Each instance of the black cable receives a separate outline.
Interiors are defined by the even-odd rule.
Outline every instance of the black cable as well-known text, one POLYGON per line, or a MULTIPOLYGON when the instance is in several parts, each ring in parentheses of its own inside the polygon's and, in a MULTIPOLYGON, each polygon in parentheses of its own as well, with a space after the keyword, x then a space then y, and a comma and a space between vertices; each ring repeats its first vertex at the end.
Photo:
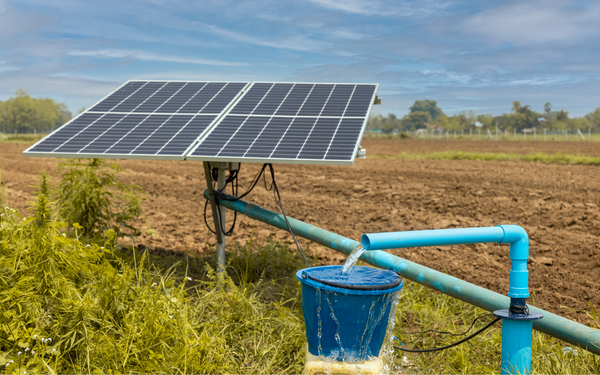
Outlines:
MULTIPOLYGON (((236 201, 241 199, 248 195, 254 188, 260 179, 261 175, 263 175, 263 173, 267 165, 268 164, 264 164, 260 171, 256 174, 250 186, 245 193, 239 196, 231 197, 221 193, 217 191, 215 191, 215 195, 220 199, 230 201, 236 201)), ((265 184, 265 189, 266 187, 266 182, 265 184)))
MULTIPOLYGON (((292 228, 288 220, 284 210, 281 198, 275 179, 275 173, 272 164, 269 163, 268 165, 270 169, 272 180, 271 188, 274 188, 274 195, 278 204, 280 208, 289 231, 293 238, 298 250, 300 254, 307 266, 307 268, 311 266, 307 259, 299 242, 296 237, 295 233, 292 228)), ((266 187, 266 181, 265 183, 265 189, 266 187)))
MULTIPOLYGON (((454 343, 441 347, 425 349, 408 349, 397 346, 392 346, 396 349, 406 352, 421 353, 438 351, 447 349, 458 345, 469 340, 478 335, 493 325, 502 318, 497 318, 476 332, 469 336, 454 343)), ((394 336, 396 340, 400 341, 399 339, 394 336)))
MULTIPOLYGON (((213 192, 216 197, 223 200, 236 201, 248 195, 254 188, 257 184, 267 165, 265 163, 260 171, 255 176, 246 192, 239 197, 237 196, 239 187, 238 174, 240 169, 236 170, 234 174, 230 173, 229 177, 226 180, 225 187, 229 181, 230 183, 235 179, 236 184, 234 193, 235 199, 213 188, 213 192)), ((211 233, 216 234, 216 231, 209 226, 206 212, 208 204, 208 200, 205 201, 204 214, 204 218, 205 224, 211 233)), ((218 168, 210 168, 211 183, 218 180, 218 168)), ((214 200, 217 206, 218 223, 222 222, 220 215, 218 200, 214 200)), ((234 226, 229 231, 226 232, 221 229, 223 233, 227 233, 232 234, 234 226)), ((234 214, 234 225, 237 215, 237 211, 234 214)), ((224 224, 220 227, 223 228, 224 224)), ((266 181, 265 186, 266 188, 266 181)))
MULTIPOLYGON (((229 231, 223 231, 224 224, 222 221, 219 208, 218 200, 236 201, 241 199, 248 195, 255 187, 262 176, 265 190, 269 191, 273 190, 276 202, 280 208, 289 231, 292 236, 301 256, 308 267, 311 267, 296 236, 288 220, 284 210, 280 194, 275 181, 275 174, 272 164, 264 164, 260 171, 254 177, 249 187, 244 194, 237 196, 238 190, 238 173, 239 169, 229 175, 224 186, 221 190, 217 190, 213 189, 214 194, 218 199, 216 199, 218 221, 221 225, 221 229, 224 235, 229 236, 233 233, 236 217, 234 214, 234 222, 229 231), (268 165, 269 167, 272 179, 270 188, 268 188, 264 171, 268 165), (232 183, 232 187, 233 197, 223 193, 228 183, 232 183), (233 184, 234 179, 236 183, 234 188, 233 184)), ((209 202, 206 200, 204 210, 204 220, 206 225, 211 232, 217 234, 210 227, 207 220, 206 210, 209 202)), ((210 173, 212 182, 218 179, 218 170, 212 167, 210 173)))
MULTIPOLYGON (((213 189, 213 193, 217 196, 225 195, 220 192, 225 190, 227 185, 231 182, 232 190, 232 195, 237 195, 239 187, 238 176, 239 168, 238 170, 229 171, 229 175, 226 179, 225 184, 220 191, 213 189), (235 182, 235 185, 232 183, 235 182)), ((222 220, 219 207, 218 200, 216 200, 217 211, 218 221, 220 224, 221 232, 226 236, 231 236, 235 227, 236 222, 237 218, 237 212, 234 211, 234 216, 233 223, 230 229, 226 231, 222 228, 225 228, 225 224, 222 220)), ((206 212, 208 204, 208 200, 206 199, 204 209, 204 218, 205 224, 211 233, 216 234, 216 231, 211 228, 208 223, 207 218, 206 212)), ((211 183, 218 180, 218 168, 210 168, 211 183)))
MULTIPOLYGON (((226 188, 228 184, 231 184, 232 190, 232 195, 236 196, 238 192, 238 173, 239 169, 235 170, 229 172, 229 176, 227 177, 224 185, 222 189, 217 192, 221 195, 226 188), (234 181, 236 182, 234 186, 234 181)), ((226 225, 225 221, 222 219, 220 211, 220 206, 217 199, 216 203, 217 207, 217 214, 221 229, 223 235, 227 236, 231 236, 234 230, 237 218, 237 213, 238 212, 234 211, 233 223, 230 229, 226 231, 223 229, 226 225)), ((217 173, 218 176, 218 170, 217 173)))
POLYGON ((209 225, 207 220, 206 209, 207 211, 208 200, 205 200, 204 215, 204 221, 206 226, 209 230, 211 233, 216 234, 216 230, 215 232, 209 225))
POLYGON ((474 320, 471 325, 465 332, 461 333, 454 333, 445 331, 429 330, 421 332, 398 332, 399 334, 406 335, 404 334, 413 335, 418 335, 414 339, 409 342, 413 342, 418 340, 418 339, 427 333, 434 332, 434 333, 447 335, 454 336, 463 336, 467 334, 474 326, 476 322, 480 319, 487 317, 494 316, 493 314, 485 314, 480 316, 475 319, 474 320))

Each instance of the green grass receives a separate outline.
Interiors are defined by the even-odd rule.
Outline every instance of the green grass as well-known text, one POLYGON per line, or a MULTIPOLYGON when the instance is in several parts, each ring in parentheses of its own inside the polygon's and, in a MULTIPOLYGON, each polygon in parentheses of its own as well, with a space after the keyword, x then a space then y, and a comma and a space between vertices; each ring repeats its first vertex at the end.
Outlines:
POLYGON ((392 134, 365 133, 365 138, 372 139, 404 139, 408 138, 426 140, 452 140, 487 141, 491 140, 506 141, 515 141, 560 142, 568 141, 571 142, 600 142, 600 134, 596 133, 591 134, 591 141, 588 137, 588 132, 583 132, 584 140, 577 134, 570 134, 565 138, 564 133, 555 135, 548 133, 544 141, 543 132, 536 134, 535 140, 533 134, 524 135, 520 133, 515 136, 513 135, 504 136, 504 132, 499 133, 498 140, 495 136, 495 132, 492 132, 494 138, 490 139, 487 133, 483 132, 478 136, 476 131, 472 135, 468 135, 468 130, 463 136, 459 131, 455 137, 453 132, 450 132, 447 138, 445 132, 441 136, 437 131, 432 137, 430 132, 425 136, 417 136, 413 133, 409 134, 404 133, 392 134))
MULTIPOLYGON (((218 277, 208 262, 183 256, 174 258, 155 256, 135 248, 120 248, 108 239, 104 244, 87 243, 77 237, 64 236, 65 225, 51 219, 50 205, 44 195, 39 195, 34 216, 23 219, 13 208, 0 208, 0 363, 4 373, 196 373, 301 373, 304 353, 304 332, 296 282, 286 274, 287 283, 279 283, 259 277, 242 285, 228 276, 218 277)), ((251 250, 237 263, 246 265, 250 275, 263 274, 261 259, 265 251, 281 255, 290 250, 285 246, 270 244, 256 251, 251 250)), ((290 269, 289 257, 280 256, 270 262, 270 273, 280 275, 290 269)), ((242 268, 232 263, 231 273, 240 273, 242 268)))
POLYGON ((564 154, 560 153, 552 154, 547 154, 541 152, 523 155, 519 154, 499 153, 486 153, 455 151, 452 150, 422 154, 414 154, 402 153, 398 155, 373 155, 372 158, 391 159, 426 160, 470 160, 495 161, 518 160, 528 162, 539 162, 548 164, 593 165, 600 165, 600 157, 595 157, 582 155, 564 154))
MULTIPOLYGON (((463 337, 450 337, 429 332, 419 339, 417 334, 408 334, 403 332, 421 332, 429 330, 447 331, 458 333, 466 331, 476 317, 490 313, 438 292, 434 292, 418 283, 407 282, 397 309, 396 335, 409 348, 429 348, 447 345, 463 337)), ((461 374, 467 373, 482 374, 500 373, 501 326, 500 321, 483 333, 468 341, 455 347, 442 351, 418 354, 406 353, 403 361, 399 353, 397 363, 406 373, 461 374)), ((570 346, 547 335, 534 331, 533 338, 532 373, 541 374, 569 374, 600 373, 600 357, 580 349, 568 350, 570 346)), ((470 333, 486 325, 492 318, 481 318, 470 333)), ((596 327, 600 329, 600 316, 596 318, 596 327)))
POLYGON ((27 144, 31 144, 40 140, 46 134, 36 134, 38 135, 30 134, 8 134, 4 133, 7 139, 6 139, 0 135, 0 143, 8 143, 27 144))

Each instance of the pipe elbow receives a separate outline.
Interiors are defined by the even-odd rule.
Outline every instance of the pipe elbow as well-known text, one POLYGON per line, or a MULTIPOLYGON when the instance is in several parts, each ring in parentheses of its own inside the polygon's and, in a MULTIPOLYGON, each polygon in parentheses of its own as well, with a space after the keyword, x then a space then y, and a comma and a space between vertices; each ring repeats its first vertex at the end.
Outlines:
POLYGON ((517 225, 498 225, 504 232, 504 239, 498 243, 510 243, 510 259, 520 259, 527 260, 529 256, 529 239, 527 234, 525 230, 521 227, 517 225))

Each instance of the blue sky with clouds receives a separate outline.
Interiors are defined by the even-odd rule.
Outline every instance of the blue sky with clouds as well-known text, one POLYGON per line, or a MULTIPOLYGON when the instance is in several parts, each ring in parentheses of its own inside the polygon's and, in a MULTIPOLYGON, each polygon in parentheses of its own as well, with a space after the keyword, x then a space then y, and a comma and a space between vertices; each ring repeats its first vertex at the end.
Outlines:
POLYGON ((471 109, 479 113, 499 114, 510 111, 512 100, 518 100, 542 112, 544 102, 551 102, 554 109, 567 109, 573 115, 584 115, 600 105, 600 3, 596 1, 480 1, 464 2, 427 0, 413 1, 343 0, 259 0, 241 1, 219 0, 186 1, 172 0, 125 1, 27 0, 0 0, 0 100, 6 100, 20 86, 36 97, 49 97, 67 104, 75 114, 82 106, 88 107, 129 79, 218 80, 332 82, 364 82, 380 84, 379 95, 383 102, 375 111, 403 115, 416 99, 434 99, 448 115, 471 109))

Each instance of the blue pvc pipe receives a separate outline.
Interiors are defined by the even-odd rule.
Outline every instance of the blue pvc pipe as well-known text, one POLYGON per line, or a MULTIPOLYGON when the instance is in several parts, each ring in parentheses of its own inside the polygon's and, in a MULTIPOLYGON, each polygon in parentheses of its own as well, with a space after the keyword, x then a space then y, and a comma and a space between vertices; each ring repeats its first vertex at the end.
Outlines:
POLYGON ((532 341, 532 325, 533 321, 529 320, 525 321, 521 320, 502 319, 502 341, 501 364, 501 374, 531 374, 532 341))
POLYGON ((510 280, 508 296, 512 298, 529 298, 528 287, 528 278, 527 263, 529 252, 529 242, 527 234, 524 229, 516 225, 500 225, 495 227, 467 228, 397 232, 364 234, 361 239, 361 243, 366 250, 382 250, 398 248, 468 244, 485 243, 510 243, 510 253, 511 263, 510 280))
MULTIPOLYGON (((468 282, 410 261, 383 251, 374 251, 364 252, 360 259, 374 266, 384 269, 392 268, 399 272, 404 278, 417 282, 430 288, 491 312, 506 308, 510 303, 510 298, 468 282)), ((541 309, 528 305, 529 311, 543 314, 545 318, 533 322, 534 329, 598 355, 600 355, 600 331, 541 309)), ((356 241, 306 223, 288 216, 289 223, 297 235, 319 244, 347 255, 351 253, 360 243, 356 241)), ((259 206, 242 200, 226 200, 217 199, 219 204, 254 219, 283 230, 287 231, 287 226, 282 215, 259 206)), ((208 191, 204 191, 204 198, 209 199, 208 191)))
MULTIPOLYGON (((525 300, 529 295, 527 263, 529 252, 529 241, 526 231, 518 225, 500 225, 495 227, 469 228, 380 233, 372 234, 364 234, 361 239, 363 247, 367 250, 381 250, 399 248, 484 243, 510 243, 511 264, 509 290, 508 295, 513 300, 521 300, 524 306, 525 300)), ((501 374, 518 373, 530 373, 531 365, 532 321, 526 320, 515 320, 510 316, 503 319, 503 327, 501 361, 501 374)))

